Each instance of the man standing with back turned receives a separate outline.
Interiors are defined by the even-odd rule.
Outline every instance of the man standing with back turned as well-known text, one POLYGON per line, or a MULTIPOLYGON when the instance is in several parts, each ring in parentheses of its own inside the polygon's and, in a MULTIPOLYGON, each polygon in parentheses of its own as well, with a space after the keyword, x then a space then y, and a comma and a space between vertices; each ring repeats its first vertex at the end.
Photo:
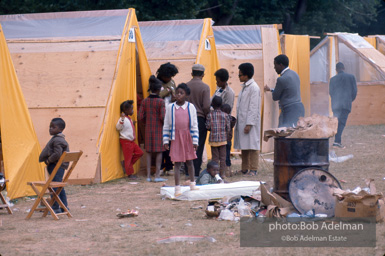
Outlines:
POLYGON ((337 133, 335 136, 335 140, 333 144, 334 147, 345 148, 341 143, 341 139, 342 133, 346 124, 348 116, 351 111, 352 103, 355 99, 357 94, 357 88, 355 76, 344 72, 345 68, 343 63, 340 62, 336 64, 336 70, 338 74, 330 79, 329 88, 329 93, 331 97, 331 101, 332 109, 334 116, 338 118, 338 126, 337 133))
POLYGON ((198 126, 199 132, 199 144, 196 153, 197 157, 194 161, 195 176, 199 176, 201 168, 203 151, 204 149, 207 134, 206 123, 206 117, 210 110, 210 90, 209 86, 202 81, 204 74, 205 69, 203 65, 199 64, 194 64, 192 68, 192 79, 187 84, 191 91, 188 101, 194 105, 197 111, 198 126))
POLYGON ((303 117, 305 112, 304 107, 301 101, 300 88, 300 80, 298 74, 294 71, 289 68, 289 60, 287 56, 283 54, 274 57, 274 68, 280 76, 277 80, 275 89, 270 89, 266 84, 263 91, 272 91, 272 96, 274 101, 279 101, 279 105, 281 112, 279 118, 279 123, 278 127, 291 127, 296 126, 298 121, 299 117, 303 117))

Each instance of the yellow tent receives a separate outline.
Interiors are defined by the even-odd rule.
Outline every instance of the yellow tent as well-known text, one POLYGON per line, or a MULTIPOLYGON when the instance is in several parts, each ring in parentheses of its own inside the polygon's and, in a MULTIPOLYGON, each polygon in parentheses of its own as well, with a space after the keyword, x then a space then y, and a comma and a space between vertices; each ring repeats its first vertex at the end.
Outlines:
POLYGON ((212 96, 216 89, 216 79, 214 73, 220 68, 217 53, 215 41, 214 34, 212 26, 212 19, 208 18, 204 20, 204 22, 201 37, 200 39, 198 53, 196 59, 196 63, 204 65, 206 69, 205 72, 205 76, 202 81, 210 86, 210 92, 212 96))
MULTIPOLYGON (((128 68, 128 62, 133 60, 126 56, 129 52, 135 60, 137 53, 140 60, 144 52, 143 48, 138 52, 124 49, 127 41, 125 24, 135 29, 135 36, 139 31, 133 9, 118 10, 46 13, 11 15, 0 15, 0 21, 3 25, 11 55, 15 65, 38 138, 42 147, 50 138, 47 130, 50 120, 54 117, 62 117, 66 122, 65 134, 71 150, 83 150, 84 154, 70 178, 70 183, 81 184, 89 184, 95 182, 100 182, 101 165, 100 160, 105 151, 97 147, 101 128, 108 129, 104 125, 108 117, 106 109, 114 95, 112 85, 116 87, 115 81, 127 84, 128 79, 135 79, 124 75, 120 66, 128 68), (126 38, 125 42, 121 40, 122 34, 126 38)), ((137 81, 138 93, 145 95, 147 89, 142 89, 141 82, 137 81)), ((144 71, 140 73, 143 79, 147 80, 149 76, 144 71)), ((136 95, 129 94, 136 101, 136 95)), ((111 143, 116 146, 118 140, 111 143)), ((122 99, 129 99, 127 95, 122 99)), ((137 41, 140 36, 136 36, 137 41)))
MULTIPOLYGON (((115 127, 120 115, 120 103, 126 100, 133 100, 136 104, 137 82, 137 72, 140 72, 143 96, 147 98, 148 80, 151 74, 150 68, 148 64, 137 20, 134 9, 129 9, 129 11, 121 39, 119 50, 118 59, 116 64, 117 72, 116 77, 114 80, 110 95, 103 124, 99 150, 101 162, 101 181, 104 182, 123 177, 124 173, 122 169, 121 160, 121 156, 119 140, 119 134, 115 127), (138 61, 136 58, 136 51, 138 51, 138 61), (139 64, 139 70, 137 70, 137 61, 139 64)), ((132 120, 137 122, 137 105, 134 103, 134 113, 132 120)), ((138 170, 139 164, 135 164, 135 170, 138 170)))
MULTIPOLYGON (((40 148, 26 103, 17 77, 4 35, 2 27, 0 26, 0 106, 0 120, 2 147, 4 162, 5 177, 10 180, 7 186, 8 195, 11 199, 35 194, 27 184, 28 181, 33 181, 44 180, 44 171, 42 165, 38 163, 40 148)), ((48 134, 48 123, 45 130, 48 134)))
POLYGON ((281 38, 283 39, 281 43, 283 49, 283 53, 288 56, 289 60, 289 68, 297 72, 300 78, 301 96, 302 101, 305 109, 305 116, 310 116, 310 53, 310 39, 308 35, 290 35, 286 34, 281 38))

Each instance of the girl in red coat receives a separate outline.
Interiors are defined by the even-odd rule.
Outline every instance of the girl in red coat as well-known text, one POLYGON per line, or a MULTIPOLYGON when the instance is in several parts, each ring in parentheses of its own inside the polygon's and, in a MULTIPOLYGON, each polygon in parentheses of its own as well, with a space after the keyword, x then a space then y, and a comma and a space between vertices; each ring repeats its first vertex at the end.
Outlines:
POLYGON ((164 149, 162 138, 162 130, 165 113, 165 104, 163 99, 159 97, 159 94, 162 86, 162 82, 154 76, 152 75, 149 80, 149 88, 150 94, 147 98, 143 100, 139 112, 139 120, 143 121, 145 125, 145 145, 147 165, 147 181, 151 182, 151 161, 153 153, 156 159, 156 171, 154 181, 157 182, 162 182, 167 180, 160 177, 160 170, 162 158, 162 154, 164 149))

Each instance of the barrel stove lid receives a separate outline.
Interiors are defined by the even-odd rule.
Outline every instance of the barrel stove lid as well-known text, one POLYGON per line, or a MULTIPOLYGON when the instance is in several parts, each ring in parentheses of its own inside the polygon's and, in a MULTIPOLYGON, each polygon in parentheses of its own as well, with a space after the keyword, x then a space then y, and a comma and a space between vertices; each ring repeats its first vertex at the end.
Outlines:
POLYGON ((325 214, 329 217, 333 217, 335 208, 335 196, 333 196, 333 192, 334 188, 341 188, 340 184, 334 176, 328 172, 319 168, 312 167, 301 170, 294 175, 289 184, 289 196, 295 208, 302 214, 304 214, 314 209, 314 214, 325 214))

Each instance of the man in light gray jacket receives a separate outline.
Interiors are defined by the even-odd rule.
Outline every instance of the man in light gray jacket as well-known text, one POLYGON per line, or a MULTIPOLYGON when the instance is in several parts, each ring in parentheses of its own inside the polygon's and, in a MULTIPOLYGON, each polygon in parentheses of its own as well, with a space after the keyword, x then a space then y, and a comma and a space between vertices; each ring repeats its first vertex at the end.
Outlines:
POLYGON ((263 91, 272 91, 272 96, 274 101, 279 101, 279 105, 281 112, 279 118, 279 127, 291 127, 296 126, 298 121, 299 117, 303 117, 305 112, 304 107, 301 101, 300 88, 300 80, 298 74, 294 71, 289 69, 289 60, 287 56, 283 54, 274 57, 274 68, 280 76, 277 80, 275 89, 270 89, 266 84, 263 91))
POLYGON ((239 76, 240 82, 243 82, 241 91, 238 96, 237 107, 237 121, 234 132, 234 149, 241 149, 242 161, 242 171, 244 174, 248 173, 255 176, 257 173, 259 159, 260 141, 260 127, 261 99, 260 88, 252 78, 254 74, 254 66, 250 63, 244 63, 239 66, 239 76))

